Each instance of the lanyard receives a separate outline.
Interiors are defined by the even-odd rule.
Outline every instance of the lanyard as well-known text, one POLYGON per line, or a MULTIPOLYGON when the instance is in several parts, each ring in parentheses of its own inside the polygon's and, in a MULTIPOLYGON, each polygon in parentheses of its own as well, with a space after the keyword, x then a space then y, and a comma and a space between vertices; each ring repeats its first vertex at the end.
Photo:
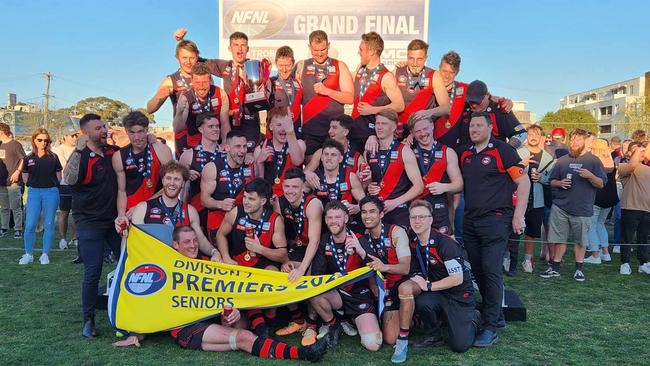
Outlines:
POLYGON ((159 202, 164 212, 166 217, 170 220, 172 226, 176 228, 176 225, 179 220, 183 221, 184 217, 184 213, 181 206, 181 201, 179 200, 171 213, 169 209, 164 202, 162 197, 159 197, 159 202))
POLYGON ((427 150, 423 149, 418 145, 415 147, 417 160, 418 161, 418 165, 422 174, 426 174, 429 170, 433 162, 435 147, 435 143, 434 143, 431 150, 427 150))
POLYGON ((379 157, 379 164, 382 178, 383 176, 384 178, 387 169, 389 165, 390 158, 397 141, 394 138, 385 154, 380 154, 379 157))
POLYGON ((339 171, 337 174, 336 181, 333 188, 330 188, 330 183, 327 183, 325 174, 323 174, 324 178, 324 183, 326 191, 327 190, 330 200, 339 200, 340 198, 340 184, 342 171, 339 167, 339 171))
MULTIPOLYGON (((323 83, 327 78, 329 74, 329 70, 331 61, 329 57, 328 57, 325 62, 324 66, 325 70, 322 75, 322 77, 316 77, 317 83, 323 83)), ((319 65, 314 61, 314 66, 315 70, 316 68, 320 69, 319 65)), ((319 73, 315 73, 316 76, 319 73)))
POLYGON ((196 102, 199 106, 200 107, 196 110, 200 113, 205 112, 212 112, 213 110, 211 100, 213 95, 211 94, 212 90, 209 90, 208 94, 206 97, 207 101, 206 103, 202 103, 200 99, 194 90, 192 88, 192 92, 194 96, 196 102))
POLYGON ((340 273, 343 275, 347 275, 347 269, 348 253, 346 249, 345 251, 345 246, 342 250, 343 261, 339 259, 339 255, 332 236, 330 233, 330 245, 333 251, 333 256, 335 260, 340 273))
POLYGON ((292 80, 289 80, 289 83, 290 89, 287 88, 287 84, 283 79, 283 78, 279 76, 277 80, 280 83, 288 98, 288 101, 289 107, 293 107, 294 99, 295 99, 296 89, 294 84, 292 80))
POLYGON ((375 252, 382 259, 386 258, 387 249, 385 244, 386 238, 385 226, 382 222, 380 233, 379 242, 376 246, 375 241, 372 237, 370 232, 368 232, 367 237, 368 241, 375 252))
POLYGON ((426 80, 425 75, 425 68, 422 69, 420 73, 417 76, 413 77, 407 66, 408 85, 409 89, 414 90, 417 86, 421 89, 423 88, 425 84, 424 80, 426 80))
POLYGON ((133 152, 133 148, 132 146, 129 148, 126 161, 129 165, 133 163, 138 167, 138 172, 145 178, 151 177, 151 168, 153 161, 152 153, 151 153, 150 149, 148 144, 145 148, 145 157, 139 158, 137 163, 136 163, 133 152), (146 162, 144 161, 146 158, 146 162))
POLYGON ((430 239, 427 243, 425 247, 423 247, 421 245, 419 237, 416 236, 416 249, 417 247, 416 253, 419 264, 424 276, 428 276, 429 262, 430 254, 429 247, 434 243, 433 239, 430 239), (423 261, 422 254, 422 249, 424 248, 425 252, 425 261, 423 261))
POLYGON ((216 158, 219 153, 219 147, 218 144, 215 148, 214 152, 207 152, 208 155, 209 153, 207 160, 205 156, 206 152, 204 152, 203 145, 199 143, 198 147, 199 147, 198 157, 200 161, 200 165, 201 171, 202 171, 207 161, 213 162, 217 159, 216 158))
POLYGON ((298 215, 296 215, 296 211, 291 207, 292 216, 294 220, 296 232, 298 238, 299 240, 302 235, 304 227, 304 223, 305 219, 304 220, 305 210, 305 197, 303 194, 299 208, 298 215))
POLYGON ((243 181, 243 166, 240 166, 237 171, 237 172, 232 175, 231 176, 232 172, 230 166, 229 166, 226 161, 225 167, 226 175, 228 182, 228 190, 230 198, 236 198, 237 193, 239 190, 239 188, 244 185, 240 183, 240 187, 235 187, 233 177, 241 177, 243 181))
POLYGON ((190 89, 189 82, 185 78, 182 73, 180 67, 178 70, 179 77, 179 81, 181 82, 183 88, 188 89, 190 89))
MULTIPOLYGON (((280 178, 281 173, 286 163, 286 159, 288 148, 288 143, 285 143, 282 148, 283 149, 279 152, 274 150, 273 162, 275 165, 275 177, 273 178, 280 178)), ((273 146, 272 142, 271 141, 271 146, 273 146)))
POLYGON ((383 66, 381 63, 371 71, 369 76, 369 71, 366 66, 363 66, 361 70, 360 85, 359 96, 360 98, 364 96, 372 80, 378 75, 379 71, 383 66))
POLYGON ((266 217, 266 210, 263 210, 262 214, 259 221, 255 224, 252 222, 256 220, 251 220, 248 214, 247 213, 245 217, 246 223, 246 227, 253 226, 254 226, 255 234, 258 238, 260 238, 262 230, 266 217))

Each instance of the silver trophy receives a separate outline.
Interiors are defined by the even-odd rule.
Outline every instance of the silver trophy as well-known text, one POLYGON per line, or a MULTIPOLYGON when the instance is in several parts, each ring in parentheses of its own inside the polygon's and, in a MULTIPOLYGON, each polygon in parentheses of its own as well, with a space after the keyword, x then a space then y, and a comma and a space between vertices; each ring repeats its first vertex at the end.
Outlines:
POLYGON ((250 110, 257 112, 270 109, 270 104, 266 89, 266 85, 269 79, 271 64, 269 60, 265 59, 260 61, 256 60, 248 60, 244 62, 244 68, 246 76, 245 89, 245 98, 244 102, 250 110))

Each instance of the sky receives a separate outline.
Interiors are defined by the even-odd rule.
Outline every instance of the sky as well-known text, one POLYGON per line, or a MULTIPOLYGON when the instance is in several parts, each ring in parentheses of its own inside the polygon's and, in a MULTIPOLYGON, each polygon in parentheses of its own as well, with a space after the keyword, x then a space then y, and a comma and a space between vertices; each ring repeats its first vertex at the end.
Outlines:
MULTIPOLYGON (((484 80, 493 94, 528 102, 528 108, 540 118, 547 112, 558 110, 560 98, 573 93, 640 76, 650 69, 650 27, 647 23, 650 2, 638 1, 582 0, 514 1, 429 1, 430 66, 437 68, 440 56, 452 48, 463 57, 458 80, 467 81, 484 80)), ((19 101, 41 104, 46 82, 40 74, 53 72, 51 108, 67 107, 86 97, 103 96, 121 100, 135 108, 144 107, 164 76, 179 68, 174 56, 175 41, 172 36, 175 29, 181 27, 190 29, 188 37, 199 45, 203 57, 217 58, 219 27, 218 0, 171 1, 133 0, 93 1, 65 0, 0 0, 0 48, 0 106, 7 105, 7 93, 17 93, 19 101)), ((160 126, 171 124, 171 108, 168 101, 155 117, 160 126)))

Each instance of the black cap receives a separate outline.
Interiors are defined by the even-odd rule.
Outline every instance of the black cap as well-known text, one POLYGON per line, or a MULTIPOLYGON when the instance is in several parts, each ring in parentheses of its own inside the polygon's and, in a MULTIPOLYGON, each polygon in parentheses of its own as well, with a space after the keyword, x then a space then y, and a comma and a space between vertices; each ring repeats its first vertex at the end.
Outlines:
POLYGON ((466 99, 468 103, 473 103, 480 104, 483 100, 485 96, 488 92, 487 85, 483 82, 479 80, 475 80, 469 84, 466 99))

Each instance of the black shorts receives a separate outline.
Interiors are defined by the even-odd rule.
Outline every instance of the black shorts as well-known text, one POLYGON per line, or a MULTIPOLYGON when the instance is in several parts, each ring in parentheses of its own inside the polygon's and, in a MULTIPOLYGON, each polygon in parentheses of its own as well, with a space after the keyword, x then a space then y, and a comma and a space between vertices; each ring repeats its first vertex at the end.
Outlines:
POLYGON ((526 227, 525 230, 525 235, 529 236, 533 238, 541 238, 542 226, 543 221, 544 217, 544 206, 539 208, 532 208, 526 211, 525 218, 526 227))
POLYGON ((383 222, 388 225, 393 224, 403 227, 407 232, 410 226, 408 209, 406 204, 400 206, 389 212, 384 215, 383 222))
POLYGON ((200 322, 182 328, 175 338, 175 342, 182 348, 187 349, 198 350, 202 350, 202 339, 204 334, 207 329, 211 324, 207 322, 200 322))
POLYGON ((433 209, 433 222, 432 226, 442 233, 448 235, 452 235, 453 232, 449 216, 448 202, 438 202, 436 203, 432 203, 433 209))
POLYGON ((307 244, 306 243, 299 246, 295 244, 289 244, 288 247, 288 257, 290 261, 297 262, 303 262, 306 251, 307 244))
POLYGON ((399 310, 400 303, 398 289, 401 283, 402 283, 409 279, 405 277, 400 280, 394 284, 391 288, 387 290, 386 296, 384 300, 384 311, 392 311, 399 310))
POLYGON ((72 206, 72 190, 70 186, 66 185, 60 185, 59 190, 60 199, 59 206, 59 210, 68 212, 71 210, 72 206))
POLYGON ((368 313, 374 313, 375 307, 374 305, 375 301, 374 297, 370 289, 365 289, 360 292, 347 292, 342 289, 337 289, 342 299, 344 313, 348 318, 354 319, 359 316, 368 313))

